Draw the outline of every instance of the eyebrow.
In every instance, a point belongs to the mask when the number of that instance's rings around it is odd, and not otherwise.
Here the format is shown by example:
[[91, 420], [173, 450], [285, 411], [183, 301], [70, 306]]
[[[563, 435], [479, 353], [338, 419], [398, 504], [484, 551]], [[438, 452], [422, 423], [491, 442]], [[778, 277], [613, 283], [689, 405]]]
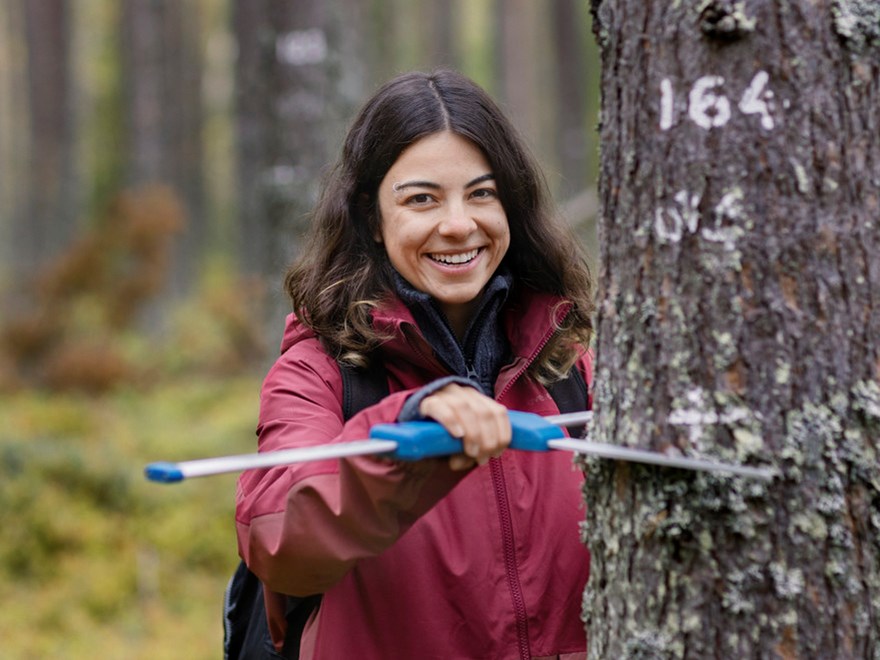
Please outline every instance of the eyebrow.
[[[394, 183], [392, 187], [393, 192], [397, 193], [407, 188], [414, 187], [422, 187], [436, 190], [442, 187], [434, 182], [423, 180], [415, 180], [411, 181]], [[494, 180], [495, 176], [490, 172], [477, 177], [465, 184], [464, 189], [466, 189], [488, 180]]]

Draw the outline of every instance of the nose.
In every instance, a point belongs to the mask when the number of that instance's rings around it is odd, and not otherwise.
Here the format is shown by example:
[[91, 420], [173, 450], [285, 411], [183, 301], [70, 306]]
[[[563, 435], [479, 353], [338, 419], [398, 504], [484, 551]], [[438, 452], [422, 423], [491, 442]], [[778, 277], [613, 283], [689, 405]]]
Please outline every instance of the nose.
[[476, 222], [464, 204], [451, 204], [446, 210], [438, 226], [438, 233], [447, 237], [464, 237], [473, 232], [476, 226]]

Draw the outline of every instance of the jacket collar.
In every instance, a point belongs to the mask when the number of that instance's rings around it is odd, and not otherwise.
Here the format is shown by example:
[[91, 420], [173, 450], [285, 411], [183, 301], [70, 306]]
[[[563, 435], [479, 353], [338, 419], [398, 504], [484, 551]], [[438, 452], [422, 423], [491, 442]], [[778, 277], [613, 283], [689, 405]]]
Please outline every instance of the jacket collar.
[[[507, 336], [513, 356], [531, 362], [550, 339], [571, 308], [571, 304], [557, 295], [537, 291], [515, 283], [501, 312], [503, 326]], [[374, 328], [392, 337], [388, 347], [414, 333], [424, 342], [424, 339], [411, 312], [397, 294], [391, 294], [384, 300], [382, 305], [373, 312]]]
[[[514, 357], [530, 363], [550, 339], [570, 309], [571, 304], [556, 295], [537, 291], [515, 283], [501, 312], [503, 325]], [[409, 344], [408, 339], [423, 342], [423, 349], [430, 351], [427, 343], [419, 330], [412, 313], [397, 294], [389, 294], [372, 314], [375, 329], [391, 337], [383, 351], [396, 353], [406, 349], [400, 344]], [[294, 314], [289, 314], [281, 347], [282, 354], [295, 343], [315, 336], [311, 329], [299, 322]]]
[[507, 360], [509, 352], [507, 339], [500, 322], [500, 311], [506, 300], [512, 284], [512, 278], [506, 268], [502, 268], [490, 279], [475, 306], [467, 328], [462, 339], [456, 336], [446, 316], [435, 299], [428, 294], [417, 290], [398, 273], [395, 278], [395, 291], [410, 310], [417, 323], [422, 335], [432, 347], [434, 355], [445, 364], [451, 374], [467, 378], [476, 383], [486, 392], [491, 392], [498, 373]]

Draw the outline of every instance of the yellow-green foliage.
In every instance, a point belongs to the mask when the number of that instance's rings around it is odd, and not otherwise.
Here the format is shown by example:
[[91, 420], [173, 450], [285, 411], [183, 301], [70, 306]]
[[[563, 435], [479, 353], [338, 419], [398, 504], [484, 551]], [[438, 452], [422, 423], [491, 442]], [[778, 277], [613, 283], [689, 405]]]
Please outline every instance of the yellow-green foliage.
[[40, 658], [216, 658], [222, 655], [222, 593], [238, 560], [233, 520], [235, 476], [221, 476], [170, 486], [146, 482], [142, 470], [147, 463], [253, 451], [261, 372], [267, 352], [260, 333], [263, 295], [259, 284], [239, 279], [227, 263], [208, 263], [194, 295], [172, 307], [166, 302], [149, 333], [137, 322], [147, 305], [161, 290], [168, 267], [170, 237], [183, 223], [182, 208], [168, 190], [149, 187], [119, 194], [97, 229], [78, 240], [24, 288], [23, 303], [0, 316], [0, 659], [9, 660]]
[[169, 485], [148, 483], [142, 475], [146, 462], [252, 451], [259, 387], [259, 375], [171, 382], [145, 391], [121, 390], [97, 398], [71, 394], [14, 393], [0, 398], [0, 510], [3, 532], [0, 536], [0, 656], [8, 660], [50, 657], [81, 658], [216, 658], [221, 656], [222, 632], [220, 615], [224, 586], [237, 561], [233, 517], [235, 477], [231, 475]]

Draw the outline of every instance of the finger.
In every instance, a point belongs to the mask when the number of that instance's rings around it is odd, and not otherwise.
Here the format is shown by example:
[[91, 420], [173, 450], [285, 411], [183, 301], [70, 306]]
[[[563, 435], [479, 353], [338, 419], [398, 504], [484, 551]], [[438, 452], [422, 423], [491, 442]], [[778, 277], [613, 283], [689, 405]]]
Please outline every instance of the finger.
[[491, 400], [480, 402], [479, 410], [476, 410], [477, 420], [473, 436], [466, 437], [466, 442], [473, 442], [479, 445], [478, 458], [485, 462], [488, 458], [499, 456], [510, 443], [511, 434], [509, 418], [505, 407]]
[[449, 457], [449, 466], [452, 471], [461, 471], [469, 469], [475, 465], [475, 461], [472, 458], [462, 454], [459, 454]]
[[438, 393], [426, 398], [420, 405], [419, 410], [422, 415], [432, 419], [443, 426], [453, 437], [460, 438], [464, 437], [466, 430], [466, 421], [460, 413], [454, 399], [450, 400], [449, 396]]
[[458, 392], [445, 401], [453, 410], [464, 429], [462, 437], [464, 453], [483, 464], [498, 449], [497, 424], [493, 418], [495, 405], [492, 400], [474, 391], [468, 393]]
[[440, 423], [454, 436], [463, 439], [463, 452], [483, 464], [491, 457], [499, 455], [510, 444], [511, 432], [506, 408], [473, 388], [451, 384], [426, 398], [420, 405], [420, 412]]

